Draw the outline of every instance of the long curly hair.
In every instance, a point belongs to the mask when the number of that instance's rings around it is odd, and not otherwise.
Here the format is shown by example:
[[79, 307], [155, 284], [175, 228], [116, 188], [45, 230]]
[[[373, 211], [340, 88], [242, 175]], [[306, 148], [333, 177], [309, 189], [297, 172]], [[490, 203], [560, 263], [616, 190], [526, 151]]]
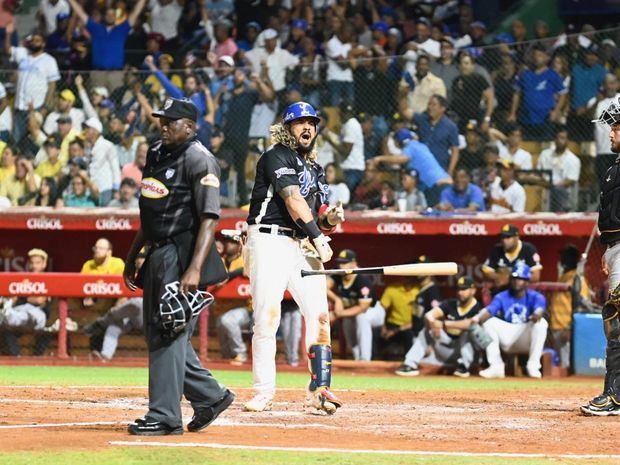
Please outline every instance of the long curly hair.
[[[295, 138], [291, 133], [288, 127], [280, 123], [276, 123], [270, 127], [270, 143], [275, 144], [279, 143], [293, 150], [297, 151], [298, 146], [297, 142]], [[311, 151], [305, 154], [305, 158], [315, 163], [318, 155], [315, 146]]]

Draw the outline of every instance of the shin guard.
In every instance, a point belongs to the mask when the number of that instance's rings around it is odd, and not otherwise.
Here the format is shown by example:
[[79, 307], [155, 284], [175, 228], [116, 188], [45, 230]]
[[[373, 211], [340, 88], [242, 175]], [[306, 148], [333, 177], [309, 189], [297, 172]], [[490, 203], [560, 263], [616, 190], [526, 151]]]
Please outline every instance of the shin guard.
[[313, 344], [309, 349], [308, 356], [310, 361], [311, 375], [311, 380], [309, 388], [312, 392], [313, 391], [321, 387], [329, 387], [331, 383], [332, 355], [331, 346], [327, 345]]

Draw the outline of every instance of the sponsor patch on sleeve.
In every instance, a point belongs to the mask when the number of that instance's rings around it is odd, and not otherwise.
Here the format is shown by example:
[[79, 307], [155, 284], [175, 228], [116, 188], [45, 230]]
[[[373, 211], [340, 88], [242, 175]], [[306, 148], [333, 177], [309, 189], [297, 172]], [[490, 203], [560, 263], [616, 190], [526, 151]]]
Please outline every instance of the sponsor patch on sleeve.
[[282, 176], [289, 175], [297, 175], [296, 170], [292, 168], [283, 167], [274, 171], [274, 175], [275, 174], [277, 179], [278, 179]]
[[209, 173], [200, 180], [200, 184], [204, 186], [218, 188], [220, 187], [220, 182], [216, 175]]

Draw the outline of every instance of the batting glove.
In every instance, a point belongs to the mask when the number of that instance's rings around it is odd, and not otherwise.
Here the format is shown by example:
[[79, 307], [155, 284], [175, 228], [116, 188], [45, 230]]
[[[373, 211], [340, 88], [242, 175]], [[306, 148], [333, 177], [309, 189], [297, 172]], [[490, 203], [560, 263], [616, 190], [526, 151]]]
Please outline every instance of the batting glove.
[[323, 234], [321, 234], [313, 240], [314, 245], [317, 252], [321, 261], [325, 263], [331, 260], [333, 253], [332, 249], [328, 243], [331, 239]]

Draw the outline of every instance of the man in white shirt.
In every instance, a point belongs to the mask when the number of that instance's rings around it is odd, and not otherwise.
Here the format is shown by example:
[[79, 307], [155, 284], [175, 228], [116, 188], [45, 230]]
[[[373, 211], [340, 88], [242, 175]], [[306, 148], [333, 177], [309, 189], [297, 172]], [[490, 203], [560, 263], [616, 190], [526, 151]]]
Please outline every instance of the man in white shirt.
[[11, 130], [12, 130], [12, 114], [10, 106], [8, 104], [6, 89], [0, 81], [0, 141], [8, 142]]
[[540, 156], [537, 167], [540, 170], [548, 170], [552, 171], [552, 180], [550, 188], [551, 199], [550, 204], [551, 211], [560, 212], [576, 211], [578, 198], [578, 184], [580, 173], [581, 163], [578, 157], [568, 149], [568, 133], [566, 127], [562, 127], [557, 130], [555, 138], [555, 148], [549, 148], [543, 151]]
[[515, 122], [514, 124], [510, 125], [506, 132], [506, 144], [499, 140], [497, 142], [499, 153], [501, 159], [510, 161], [514, 164], [516, 169], [525, 170], [533, 170], [532, 156], [529, 152], [521, 148], [520, 146], [522, 142], [522, 130]]
[[80, 132], [82, 128], [82, 124], [85, 120], [85, 114], [82, 109], [74, 108], [73, 105], [75, 104], [76, 98], [75, 94], [69, 89], [65, 89], [60, 93], [57, 105], [57, 111], [52, 112], [46, 117], [43, 129], [46, 134], [53, 134], [57, 129], [57, 121], [59, 116], [66, 115], [71, 118], [72, 126], [76, 131]]
[[329, 93], [330, 106], [339, 106], [342, 104], [352, 104], [354, 97], [354, 87], [353, 74], [350, 64], [350, 54], [352, 46], [351, 42], [354, 35], [354, 30], [352, 24], [348, 23], [343, 23], [339, 31], [325, 44], [325, 53], [328, 62], [326, 79]]
[[364, 150], [364, 139], [362, 127], [360, 123], [354, 115], [353, 106], [344, 104], [340, 109], [341, 117], [343, 122], [340, 138], [328, 129], [323, 130], [323, 134], [327, 141], [334, 149], [334, 154], [335, 160], [342, 170], [345, 178], [345, 182], [350, 191], [353, 192], [364, 176], [365, 165]]
[[425, 54], [433, 58], [439, 58], [441, 54], [441, 50], [440, 43], [431, 37], [431, 23], [428, 18], [421, 17], [416, 20], [416, 35], [415, 39], [407, 43], [405, 47], [404, 59], [407, 62], [406, 69], [411, 72], [411, 65], [416, 62], [420, 54]]
[[409, 121], [415, 113], [421, 113], [426, 111], [430, 98], [434, 95], [440, 95], [446, 97], [447, 91], [443, 80], [430, 72], [430, 59], [428, 55], [424, 54], [418, 57], [416, 64], [416, 72], [413, 76], [407, 72], [401, 80], [400, 85], [400, 91], [401, 95], [400, 104], [400, 113]]
[[45, 44], [45, 37], [39, 32], [33, 33], [26, 42], [26, 47], [11, 47], [10, 39], [15, 31], [15, 23], [9, 23], [5, 29], [5, 38], [4, 49], [6, 54], [10, 56], [10, 60], [18, 64], [18, 76], [14, 104], [14, 120], [13, 139], [18, 143], [26, 133], [29, 107], [39, 110], [43, 107], [51, 108], [56, 87], [56, 82], [61, 78], [56, 60], [51, 56], [43, 51]]
[[115, 193], [119, 189], [121, 178], [117, 151], [115, 145], [111, 142], [105, 139], [101, 134], [103, 130], [102, 124], [100, 120], [96, 118], [90, 118], [84, 123], [85, 129], [85, 140], [90, 146], [90, 155], [89, 176], [99, 189], [99, 206], [107, 206]]
[[151, 23], [151, 32], [162, 34], [166, 41], [176, 38], [178, 34], [178, 22], [184, 7], [176, 0], [150, 0], [149, 4]]
[[[601, 186], [601, 180], [609, 167], [612, 165], [618, 154], [611, 153], [609, 139], [609, 130], [605, 125], [599, 124], [594, 124], [594, 139], [596, 150], [595, 168], [597, 180]], [[612, 102], [620, 98], [620, 82], [614, 73], [608, 73], [605, 77], [602, 84], [603, 92], [592, 98], [587, 105], [588, 110], [592, 112], [592, 116], [595, 118], [606, 110]]]
[[490, 198], [487, 200], [490, 206], [490, 211], [494, 213], [504, 213], [517, 212], [521, 213], [525, 211], [526, 195], [524, 188], [515, 180], [515, 171], [514, 164], [507, 160], [501, 160], [498, 164], [500, 167], [500, 175], [492, 184], [490, 190]]
[[56, 31], [57, 27], [57, 16], [62, 13], [70, 15], [71, 11], [69, 5], [66, 0], [41, 0], [39, 8], [37, 12], [37, 17], [43, 24], [45, 33], [49, 35]]

